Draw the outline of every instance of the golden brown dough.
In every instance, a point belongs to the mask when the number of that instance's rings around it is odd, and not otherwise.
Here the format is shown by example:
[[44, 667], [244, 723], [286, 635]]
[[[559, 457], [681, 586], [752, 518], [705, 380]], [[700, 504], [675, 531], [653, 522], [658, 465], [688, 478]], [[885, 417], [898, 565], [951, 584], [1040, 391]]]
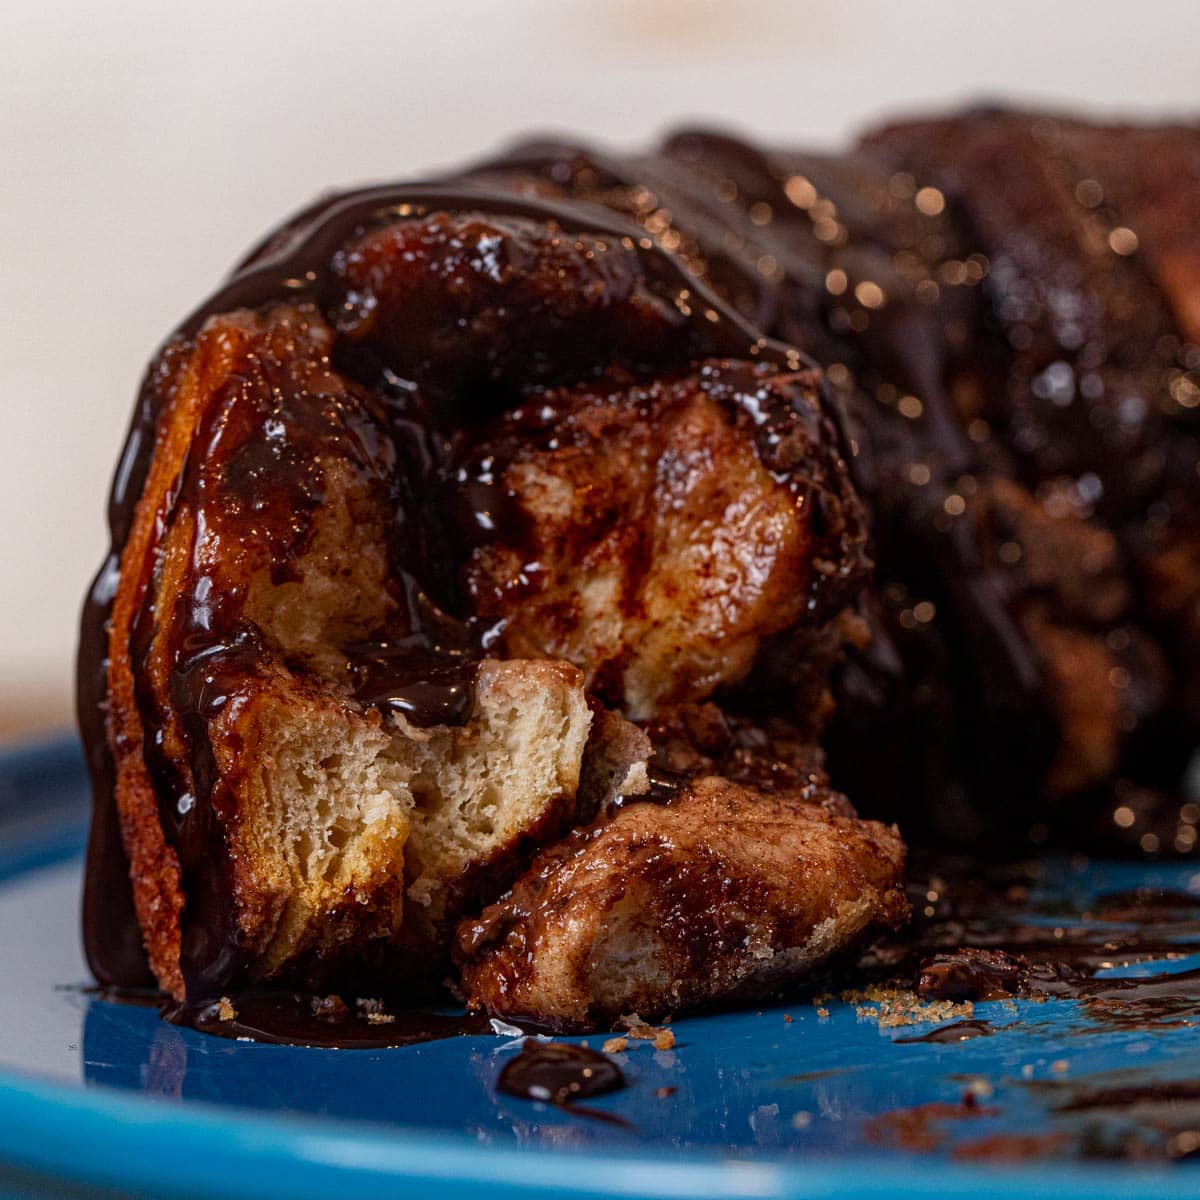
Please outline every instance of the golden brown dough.
[[822, 571], [851, 575], [863, 569], [857, 508], [836, 456], [836, 436], [821, 412], [814, 374], [711, 360], [682, 376], [623, 386], [619, 381], [541, 396], [534, 416], [519, 408], [473, 454], [495, 476], [515, 515], [500, 534], [478, 547], [466, 570], [469, 591], [480, 614], [505, 620], [503, 643], [509, 654], [565, 658], [584, 668], [588, 687], [636, 720], [648, 720], [673, 703], [698, 701], [745, 678], [765, 640], [802, 622], [814, 596], [824, 597]]
[[905, 850], [896, 829], [839, 815], [840, 800], [816, 788], [784, 794], [761, 793], [715, 777], [702, 777], [685, 786], [668, 804], [630, 803], [542, 853], [508, 896], [460, 926], [456, 952], [470, 1004], [512, 1019], [528, 1017], [562, 1028], [589, 1029], [633, 1011], [650, 1020], [725, 998], [754, 996], [787, 984], [882, 928], [898, 926], [909, 913], [901, 884]]

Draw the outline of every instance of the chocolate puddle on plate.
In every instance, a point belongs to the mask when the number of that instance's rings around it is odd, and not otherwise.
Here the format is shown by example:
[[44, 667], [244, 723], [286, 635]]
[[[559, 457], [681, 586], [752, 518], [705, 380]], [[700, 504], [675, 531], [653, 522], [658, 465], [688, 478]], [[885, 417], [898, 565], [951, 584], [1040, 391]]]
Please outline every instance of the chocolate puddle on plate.
[[627, 1081], [619, 1066], [608, 1056], [585, 1046], [526, 1038], [519, 1054], [507, 1062], [499, 1074], [496, 1085], [498, 1091], [519, 1098], [549, 1103], [570, 1112], [630, 1129], [629, 1123], [614, 1114], [579, 1104], [579, 1100], [609, 1093], [627, 1087]]
[[[978, 1002], [1018, 997], [1079, 1000], [1087, 1015], [1103, 1025], [1162, 1027], [1162, 1021], [1184, 1022], [1191, 1013], [1200, 1013], [1200, 966], [1173, 970], [1170, 964], [1200, 952], [1200, 897], [1180, 890], [1146, 887], [1102, 892], [1080, 905], [1045, 897], [1038, 888], [1050, 868], [1043, 862], [984, 868], [965, 861], [931, 861], [914, 868], [909, 889], [915, 915], [911, 928], [873, 948], [863, 966], [879, 982], [915, 988], [922, 999]], [[1114, 976], [1110, 971], [1145, 963], [1146, 970], [1135, 976]]]
[[921, 1043], [950, 1044], [993, 1035], [996, 1031], [988, 1021], [970, 1019], [939, 1026], [922, 1035], [894, 1039], [894, 1044], [917, 1044]]
[[359, 1000], [349, 1006], [339, 995], [317, 996], [301, 993], [239, 993], [236, 998], [196, 1004], [176, 1004], [156, 991], [142, 989], [88, 988], [83, 991], [105, 1001], [158, 1009], [165, 1022], [222, 1038], [263, 1043], [333, 1049], [380, 1049], [400, 1047], [457, 1036], [490, 1034], [494, 1031], [487, 1017], [481, 1014], [444, 1012], [434, 1008], [394, 1009], [375, 999]]

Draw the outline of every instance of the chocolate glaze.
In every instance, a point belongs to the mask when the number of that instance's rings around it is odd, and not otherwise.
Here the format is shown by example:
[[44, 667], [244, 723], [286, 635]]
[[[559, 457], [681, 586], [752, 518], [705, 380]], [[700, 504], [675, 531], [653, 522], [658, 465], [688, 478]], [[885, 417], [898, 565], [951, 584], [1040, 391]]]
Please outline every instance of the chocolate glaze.
[[[881, 130], [856, 151], [827, 157], [703, 130], [682, 130], [650, 154], [616, 157], [573, 143], [531, 143], [486, 166], [500, 177], [527, 175], [544, 190], [603, 203], [640, 221], [768, 333], [803, 346], [827, 368], [846, 406], [856, 480], [871, 506], [878, 589], [864, 607], [875, 636], [842, 671], [837, 711], [827, 741], [835, 781], [860, 805], [904, 820], [906, 833], [995, 846], [1058, 831], [1068, 845], [1099, 841], [1125, 849], [1187, 852], [1198, 840], [1186, 825], [1181, 780], [1197, 740], [1197, 712], [1186, 664], [1195, 664], [1197, 571], [1190, 533], [1200, 499], [1194, 369], [1200, 361], [1182, 299], [1171, 313], [1164, 299], [1195, 285], [1164, 270], [1194, 252], [1190, 218], [1199, 186], [1193, 127], [1113, 130], [1028, 114], [979, 110], [962, 116]], [[1027, 490], [1029, 509], [1067, 505], [1080, 514], [1079, 547], [1054, 555], [1048, 572], [990, 492], [1011, 480]], [[1067, 694], [1113, 690], [1117, 712], [1106, 732], [1105, 760], [1074, 776], [1065, 768], [1096, 748]], [[1097, 233], [1130, 225], [1161, 241], [1145, 257], [1114, 252]], [[1095, 545], [1108, 537], [1117, 548], [1116, 589], [1094, 572]], [[1132, 567], [1152, 559], [1165, 568], [1144, 595], [1128, 587]], [[1081, 656], [1097, 664], [1092, 681], [1069, 682]], [[1164, 165], [1148, 176], [1137, 148], [1144, 143]], [[1180, 253], [1160, 270], [1155, 253], [1164, 246]], [[1114, 825], [1110, 815], [1124, 806], [1137, 819]]]
[[[927, 598], [943, 616], [935, 628], [902, 628], [886, 604], [879, 613], [872, 648], [847, 668], [831, 746], [834, 767], [850, 795], [909, 822], [927, 811], [942, 831], [971, 840], [990, 792], [1003, 796], [1009, 815], [1014, 795], [1034, 797], [1037, 788], [1020, 785], [1043, 770], [1054, 748], [1041, 664], [1011, 611], [1012, 584], [986, 562], [967, 524], [938, 520], [957, 479], [978, 469], [978, 453], [954, 413], [942, 380], [950, 349], [943, 328], [963, 318], [967, 300], [955, 289], [938, 309], [914, 302], [891, 262], [897, 253], [916, 251], [931, 228], [951, 250], [955, 234], [945, 218], [914, 223], [895, 199], [882, 214], [875, 196], [887, 196], [887, 173], [867, 155], [853, 154], [833, 158], [758, 147], [724, 134], [685, 130], [649, 156], [615, 159], [573, 144], [534, 144], [492, 164], [497, 172], [527, 171], [570, 194], [611, 204], [675, 241], [681, 256], [762, 327], [811, 351], [821, 362], [862, 371], [891, 388], [891, 395], [918, 393], [925, 407], [918, 423], [858, 392], [847, 395], [857, 483], [874, 506], [873, 550], [882, 583], [896, 583], [899, 609]], [[832, 296], [826, 289], [827, 272], [855, 262], [859, 275], [884, 284], [889, 301], [861, 330], [839, 329], [837, 318], [870, 311]], [[812, 202], [830, 205], [851, 241], [845, 252], [816, 238], [811, 211], [793, 200], [795, 183], [813, 189]], [[969, 802], [949, 790], [967, 764], [985, 786]], [[930, 469], [930, 481], [915, 487], [904, 473], [916, 462]], [[948, 676], [937, 691], [916, 681]], [[863, 742], [879, 746], [880, 753], [860, 754]], [[908, 758], [916, 768], [896, 770]], [[866, 774], [877, 766], [885, 779]]]
[[[449, 452], [448, 436], [467, 416], [458, 402], [481, 382], [513, 387], [572, 379], [605, 366], [605, 343], [590, 364], [571, 357], [578, 340], [561, 328], [514, 330], [498, 344], [480, 342], [476, 379], [464, 378], [458, 364], [467, 362], [454, 312], [427, 305], [422, 311], [427, 324], [407, 333], [405, 344], [382, 349], [403, 354], [404, 377], [381, 355], [368, 314], [354, 309], [354, 271], [370, 272], [369, 236], [393, 223], [438, 213], [481, 214], [522, 241], [526, 228], [549, 228], [625, 248], [617, 268], [630, 274], [609, 282], [625, 291], [645, 287], [644, 305], [659, 310], [662, 335], [640, 346], [619, 327], [609, 330], [611, 350], [628, 370], [647, 370], [705, 355], [741, 355], [795, 370], [811, 366], [798, 351], [769, 341], [636, 227], [598, 207], [517, 196], [499, 186], [459, 181], [449, 185], [366, 188], [327, 199], [300, 214], [253, 251], [225, 286], [183, 322], [143, 384], [109, 499], [110, 551], [89, 593], [82, 620], [79, 660], [79, 716], [96, 798], [84, 900], [85, 947], [93, 972], [103, 984], [133, 986], [149, 982], [145, 958], [136, 929], [114, 798], [114, 771], [104, 726], [108, 622], [119, 558], [149, 466], [162, 384], [179, 346], [215, 314], [277, 302], [311, 303], [331, 314], [341, 333], [334, 359], [346, 377], [366, 383], [365, 405], [384, 403], [398, 458], [398, 525], [402, 525]], [[404, 545], [414, 569], [402, 571], [411, 635], [404, 640], [384, 639], [359, 647], [350, 664], [354, 693], [361, 702], [401, 713], [415, 725], [464, 720], [471, 713], [473, 671], [488, 631], [447, 611], [448, 589], [437, 555], [408, 537]], [[155, 729], [147, 728], [147, 758], [156, 782], [166, 832], [181, 859], [190, 903], [182, 961], [198, 996], [211, 996], [239, 967], [228, 939], [227, 887], [221, 878], [207, 814], [203, 729], [185, 719], [198, 771], [191, 807], [182, 814], [176, 798], [188, 793], [156, 752]], [[219, 702], [258, 661], [254, 630], [235, 623], [176, 674], [173, 695], [185, 715]], [[287, 437], [300, 437], [293, 456], [238, 464], [248, 478], [279, 477], [278, 502], [300, 517], [296, 535], [304, 543], [303, 513], [319, 501], [321, 485], [303, 430], [287, 426]], [[135, 654], [147, 644], [149, 625], [146, 610], [132, 640]], [[214, 613], [206, 609], [192, 624], [212, 633]], [[445, 344], [438, 321], [455, 328], [456, 337]], [[531, 356], [529, 338], [544, 340], [538, 354]], [[366, 234], [361, 253], [345, 247]]]

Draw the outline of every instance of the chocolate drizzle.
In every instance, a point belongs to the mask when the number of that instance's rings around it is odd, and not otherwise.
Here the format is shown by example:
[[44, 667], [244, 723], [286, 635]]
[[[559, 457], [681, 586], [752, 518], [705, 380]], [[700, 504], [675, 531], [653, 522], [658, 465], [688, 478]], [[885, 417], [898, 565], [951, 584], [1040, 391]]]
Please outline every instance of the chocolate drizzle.
[[[799, 352], [768, 340], [633, 225], [599, 207], [524, 197], [500, 186], [464, 183], [367, 188], [328, 199], [300, 214], [253, 251], [225, 286], [183, 322], [143, 384], [110, 497], [109, 522], [113, 548], [97, 576], [83, 611], [79, 660], [79, 717], [93, 783], [95, 812], [89, 845], [84, 920], [86, 953], [95, 977], [106, 985], [137, 986], [149, 981], [137, 931], [114, 797], [115, 775], [105, 727], [108, 627], [120, 549], [128, 537], [153, 451], [160, 399], [178, 349], [215, 315], [272, 304], [316, 305], [341, 332], [332, 357], [368, 408], [382, 403], [396, 458], [396, 534], [405, 548], [400, 570], [410, 635], [384, 637], [354, 648], [349, 664], [351, 693], [362, 703], [400, 714], [415, 725], [462, 722], [472, 710], [474, 664], [484, 651], [488, 630], [453, 612], [454, 597], [444, 569], [445, 527], [436, 515], [439, 470], [446, 465], [454, 430], [469, 420], [479, 386], [512, 388], [576, 378], [605, 367], [610, 354], [635, 373], [703, 356], [741, 355], [795, 370], [810, 366]], [[625, 295], [646, 288], [645, 304], [658, 311], [663, 335], [641, 345], [619, 325], [619, 312], [591, 362], [577, 358], [574, 339], [549, 320], [504, 332], [488, 329], [474, 348], [452, 309], [421, 308], [426, 324], [407, 329], [404, 345], [380, 346], [347, 280], [371, 264], [345, 248], [395, 223], [445, 214], [481, 214], [520, 243], [527, 225], [619, 247], [609, 282]], [[238, 674], [252, 667], [258, 654], [253, 628], [236, 624], [213, 636], [221, 623], [207, 607], [191, 616], [199, 651], [176, 674], [172, 687], [197, 768], [193, 787], [175, 777], [158, 748], [159, 729], [146, 728], [146, 754], [160, 799], [164, 828], [182, 861], [189, 899], [183, 956], [190, 991], [203, 998], [238, 971], [238, 955], [227, 933], [230, 921], [209, 819], [203, 730], [197, 722], [235, 692]], [[275, 499], [296, 514], [302, 544], [305, 507], [320, 501], [321, 480], [303, 441], [235, 464], [253, 492], [265, 478], [281, 480]], [[137, 662], [149, 646], [151, 612], [144, 606], [130, 645]], [[281, 417], [286, 437], [310, 436]], [[494, 498], [484, 495], [467, 499], [478, 508]]]
[[[878, 588], [862, 604], [874, 636], [842, 669], [829, 748], [835, 779], [863, 806], [973, 845], [1049, 835], [1048, 819], [1074, 836], [1101, 810], [1106, 833], [1149, 852], [1197, 845], [1180, 781], [1196, 742], [1188, 668], [1197, 642], [1188, 615], [1188, 577], [1170, 575], [1196, 506], [1196, 427], [1195, 382], [1183, 315], [1157, 300], [1141, 259], [1084, 260], [1070, 296], [1111, 318], [1124, 291], [1145, 300], [1120, 338], [1101, 319], [1075, 347], [1047, 299], [1053, 280], [1014, 251], [1014, 235], [1050, 249], [1070, 274], [1072, 237], [1085, 234], [1079, 189], [1107, 171], [1102, 145], [1024, 117], [974, 113], [956, 133], [979, 172], [956, 186], [945, 161], [946, 126], [886, 131], [852, 154], [827, 156], [763, 149], [722, 134], [684, 130], [651, 154], [616, 160], [576, 145], [527, 145], [455, 179], [348, 191], [310, 205], [257, 245], [218, 292], [183, 322], [143, 383], [108, 502], [111, 545], [83, 608], [78, 668], [78, 711], [95, 797], [84, 899], [85, 950], [102, 985], [143, 986], [150, 981], [131, 900], [106, 723], [108, 626], [120, 559], [151, 464], [161, 401], [177, 358], [212, 316], [284, 303], [312, 310], [336, 330], [330, 361], [349, 386], [340, 430], [283, 420], [286, 435], [245, 455], [233, 475], [249, 502], [267, 477], [299, 547], [324, 486], [311, 446], [341, 436], [393, 501], [392, 556], [404, 620], [348, 648], [347, 695], [418, 726], [464, 722], [472, 713], [474, 668], [497, 630], [470, 617], [446, 550], [513, 515], [462, 437], [541, 389], [599, 379], [613, 365], [637, 381], [660, 377], [704, 358], [748, 360], [718, 368], [714, 383], [754, 426], [765, 465], [786, 436], [779, 413], [755, 408], [754, 361], [807, 372], [814, 363], [787, 343], [801, 344], [825, 367], [842, 403], [825, 405], [872, 512]], [[398, 301], [375, 277], [371, 243], [404, 223], [442, 215], [486, 225], [523, 256], [531, 227], [621, 252], [599, 255], [604, 286], [648, 319], [631, 327], [618, 308], [578, 309], [477, 321], [444, 295], [427, 295], [384, 329], [377, 310]], [[210, 817], [203, 717], [226, 703], [263, 654], [252, 624], [221, 616], [219, 599], [188, 614], [194, 641], [171, 686], [197, 778], [177, 779], [149, 721], [144, 742], [167, 834], [188, 878], [184, 962], [209, 964], [188, 981], [204, 999], [238, 967]], [[1083, 655], [1101, 662], [1100, 686], [1120, 694], [1098, 767], [1064, 784], [1060, 770], [1075, 761], [1069, 699], [1092, 695], [1089, 679], [1066, 688], [1061, 674]], [[1037, 570], [1022, 521], [1060, 491], [1081, 515], [1069, 554], [1109, 564], [1076, 580]], [[929, 987], [999, 995], [1014, 973], [973, 963], [938, 964]], [[148, 652], [155, 615], [144, 602], [131, 635], [135, 663]], [[1054, 176], [1048, 221], [1022, 180]], [[1117, 171], [1099, 214], [1113, 224], [1126, 181]], [[1026, 173], [1005, 170], [994, 180], [1006, 144], [1019, 147]], [[1004, 945], [1015, 954], [1043, 948], [1033, 927]], [[473, 243], [486, 293], [491, 240]], [[1129, 393], [1138, 401], [1113, 425], [1111, 397]], [[1037, 312], [1021, 315], [1019, 283], [1033, 289]], [[1104, 432], [1105, 451], [1092, 462], [1089, 423]], [[1158, 594], [1183, 595], [1177, 610], [1150, 602]], [[1028, 441], [1042, 424], [1056, 436]], [[192, 463], [179, 486], [196, 487]]]

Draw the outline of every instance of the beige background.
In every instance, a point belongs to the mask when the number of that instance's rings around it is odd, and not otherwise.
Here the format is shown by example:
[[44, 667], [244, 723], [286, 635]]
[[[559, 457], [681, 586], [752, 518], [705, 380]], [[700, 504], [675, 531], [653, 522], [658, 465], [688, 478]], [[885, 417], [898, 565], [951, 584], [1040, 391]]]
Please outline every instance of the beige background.
[[0, 735], [66, 717], [78, 602], [103, 547], [102, 502], [141, 369], [157, 343], [265, 227], [330, 184], [409, 174], [484, 151], [525, 130], [559, 128], [629, 145], [683, 119], [707, 117], [770, 136], [823, 143], [845, 137], [882, 112], [1001, 95], [1126, 113], [1200, 109], [1200, 2], [911, 0], [907, 3], [786, 0], [509, 0], [492, 3], [266, 0], [196, 5], [0, 0], [0, 498]]

